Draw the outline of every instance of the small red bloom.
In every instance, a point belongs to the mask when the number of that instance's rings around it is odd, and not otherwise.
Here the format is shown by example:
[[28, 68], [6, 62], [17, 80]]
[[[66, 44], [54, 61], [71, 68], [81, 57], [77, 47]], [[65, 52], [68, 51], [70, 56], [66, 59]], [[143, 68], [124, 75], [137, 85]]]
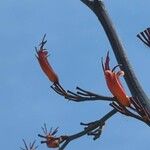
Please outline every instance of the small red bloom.
[[108, 51], [107, 56], [105, 62], [105, 66], [102, 61], [102, 65], [106, 81], [108, 87], [110, 91], [113, 95], [113, 96], [117, 98], [118, 102], [124, 106], [125, 106], [129, 107], [131, 103], [129, 98], [126, 94], [124, 89], [120, 81], [119, 77], [124, 75], [124, 71], [121, 71], [115, 72], [116, 67], [120, 66], [118, 65], [116, 66], [111, 70], [109, 66], [109, 61], [110, 61], [109, 57], [109, 53]]
[[[59, 137], [54, 137], [53, 135], [49, 134], [46, 136], [46, 140], [45, 143], [46, 143], [48, 148], [55, 148], [59, 147], [60, 144], [62, 139]], [[44, 144], [44, 141], [43, 142]]]
[[56, 128], [53, 132], [51, 128], [50, 132], [47, 132], [46, 124], [44, 124], [44, 128], [42, 127], [44, 134], [45, 135], [41, 135], [39, 134], [38, 136], [45, 139], [45, 141], [41, 141], [42, 145], [44, 143], [46, 143], [47, 147], [50, 148], [58, 148], [62, 142], [64, 142], [67, 138], [67, 136], [63, 136], [57, 137], [54, 135], [58, 132], [58, 128]]
[[36, 47], [37, 56], [36, 56], [41, 67], [43, 71], [49, 79], [50, 81], [57, 84], [58, 82], [59, 84], [59, 80], [57, 75], [54, 71], [50, 64], [49, 63], [47, 59], [48, 55], [48, 51], [45, 51], [47, 50], [43, 48], [45, 44], [47, 41], [43, 41], [45, 40], [45, 36], [47, 35], [44, 35], [43, 39], [40, 45], [40, 49], [38, 51]]

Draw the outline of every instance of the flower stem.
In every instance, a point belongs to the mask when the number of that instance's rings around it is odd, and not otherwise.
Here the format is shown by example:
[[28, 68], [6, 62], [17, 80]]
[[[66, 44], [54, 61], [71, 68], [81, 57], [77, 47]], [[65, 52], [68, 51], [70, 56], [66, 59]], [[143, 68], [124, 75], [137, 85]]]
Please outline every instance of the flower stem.
[[149, 99], [143, 90], [138, 80], [137, 79], [135, 74], [133, 70], [125, 53], [125, 49], [122, 44], [119, 38], [111, 20], [106, 10], [103, 2], [98, 0], [88, 1], [90, 0], [81, 0], [84, 4], [88, 6], [95, 14], [103, 27], [104, 30], [107, 36], [112, 48], [118, 63], [123, 65], [119, 67], [125, 72], [125, 76], [124, 77], [126, 82], [133, 97], [137, 97], [143, 106], [144, 107], [150, 112], [150, 103]]

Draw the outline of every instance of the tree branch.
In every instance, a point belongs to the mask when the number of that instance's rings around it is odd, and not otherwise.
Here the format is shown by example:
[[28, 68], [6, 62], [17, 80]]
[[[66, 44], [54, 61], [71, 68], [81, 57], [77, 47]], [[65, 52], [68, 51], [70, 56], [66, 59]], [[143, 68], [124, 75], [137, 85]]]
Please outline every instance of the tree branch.
[[81, 89], [83, 88], [76, 87], [77, 92], [76, 93], [69, 90], [66, 91], [60, 84], [56, 84], [54, 83], [51, 87], [56, 93], [60, 95], [65, 97], [66, 99], [77, 102], [93, 101], [103, 100], [104, 101], [113, 101], [116, 99], [113, 97], [105, 96], [97, 94], [94, 93], [86, 90]]
[[[145, 123], [150, 127], [150, 119], [148, 115], [148, 113], [147, 115], [145, 112], [143, 116], [143, 112], [139, 112], [141, 113], [137, 112], [137, 109], [134, 109], [134, 113], [127, 108], [123, 106], [119, 105], [114, 102], [109, 104], [111, 105], [109, 106], [111, 106], [115, 109], [122, 114], [124, 114], [124, 115], [132, 117], [141, 121]], [[133, 110], [132, 108], [131, 110]], [[136, 115], [135, 113], [136, 111]]]
[[[60, 150], [64, 150], [65, 147], [72, 141], [85, 135], [89, 133], [95, 129], [96, 129], [100, 126], [101, 128], [107, 120], [115, 114], [117, 113], [117, 110], [114, 109], [112, 110], [103, 117], [100, 119], [94, 122], [88, 124], [84, 124], [84, 125], [88, 125], [88, 127], [87, 127], [82, 131], [73, 135], [68, 136], [68, 138], [62, 145], [59, 149]], [[83, 126], [83, 123], [82, 124]]]
[[150, 103], [149, 99], [143, 90], [139, 82], [136, 77], [134, 72], [129, 62], [125, 53], [125, 50], [121, 42], [113, 25], [106, 10], [103, 2], [98, 0], [88, 1], [90, 0], [81, 0], [81, 2], [82, 2], [90, 8], [95, 14], [103, 27], [108, 38], [115, 55], [116, 58], [118, 62], [118, 64], [122, 64], [122, 66], [120, 66], [121, 70], [123, 70], [125, 73], [125, 80], [128, 86], [133, 97], [137, 97], [143, 106], [144, 107], [150, 112]]

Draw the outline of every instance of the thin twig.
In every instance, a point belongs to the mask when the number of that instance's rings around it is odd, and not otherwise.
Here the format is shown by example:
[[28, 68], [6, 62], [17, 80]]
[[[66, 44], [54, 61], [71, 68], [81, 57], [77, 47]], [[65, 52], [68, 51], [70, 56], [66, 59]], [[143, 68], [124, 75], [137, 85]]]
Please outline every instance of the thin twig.
[[66, 99], [76, 102], [92, 101], [96, 101], [100, 100], [107, 101], [113, 101], [115, 100], [114, 97], [105, 96], [96, 94], [92, 92], [85, 90], [81, 89], [83, 88], [77, 87], [76, 86], [76, 91], [77, 89], [76, 93], [69, 90], [68, 91], [64, 90], [64, 88], [59, 84], [53, 84], [51, 87], [56, 93], [60, 95], [65, 97]]
[[69, 136], [68, 137], [68, 138], [62, 145], [59, 149], [60, 150], [64, 150], [64, 149], [70, 142], [83, 136], [98, 128], [100, 126], [104, 125], [105, 122], [111, 117], [118, 112], [114, 109], [112, 110], [103, 117], [100, 119], [94, 122], [93, 122], [87, 127], [82, 131], [73, 135]]
[[132, 117], [141, 121], [145, 123], [149, 126], [150, 126], [150, 120], [146, 119], [145, 118], [142, 114], [141, 116], [141, 113], [137, 112], [135, 114], [135, 109], [134, 112], [130, 111], [129, 108], [123, 106], [115, 103], [116, 102], [112, 102], [111, 104], [110, 102], [110, 106], [112, 106], [115, 110], [116, 108], [116, 111], [120, 112], [120, 113], [125, 115], [128, 116]]

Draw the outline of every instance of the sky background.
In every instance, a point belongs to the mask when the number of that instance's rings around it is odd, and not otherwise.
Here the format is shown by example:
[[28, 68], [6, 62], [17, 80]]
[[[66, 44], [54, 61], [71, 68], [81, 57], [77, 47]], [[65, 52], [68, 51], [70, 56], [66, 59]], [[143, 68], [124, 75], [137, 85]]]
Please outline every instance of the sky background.
[[[47, 150], [46, 145], [40, 145], [40, 140], [36, 135], [41, 132], [41, 127], [45, 122], [49, 128], [59, 126], [59, 131], [58, 135], [65, 134], [72, 134], [82, 130], [84, 128], [78, 124], [81, 122], [90, 122], [98, 119], [112, 109], [107, 102], [89, 102], [79, 103], [69, 102], [62, 97], [56, 94], [50, 87], [51, 84], [41, 70], [35, 56], [35, 52], [34, 47], [38, 45], [42, 37], [46, 32], [48, 41], [46, 47], [49, 51], [50, 55], [49, 59], [53, 67], [59, 76], [61, 84], [67, 89], [74, 91], [76, 86], [101, 94], [110, 96], [111, 94], [107, 88], [104, 78], [100, 62], [100, 58], [105, 56], [107, 51], [110, 50], [111, 61], [111, 65], [117, 65], [109, 43], [105, 34], [95, 15], [83, 4], [78, 0], [1, 0], [0, 3], [0, 50], [0, 110], [0, 145], [1, 149], [10, 150], [18, 150], [20, 146], [23, 146], [22, 139], [23, 137], [27, 142], [31, 142], [35, 139], [37, 139], [38, 150]], [[126, 52], [140, 82], [146, 93], [150, 96], [150, 72], [149, 68], [150, 60], [150, 50], [136, 38], [136, 34], [150, 25], [149, 18], [149, 12], [150, 0], [139, 0], [117, 0], [113, 1], [109, 0], [105, 0], [106, 7], [112, 19], [122, 41], [126, 49]], [[131, 118], [129, 118], [118, 113], [107, 122], [104, 128], [101, 138], [95, 141], [90, 137], [86, 136], [82, 138], [72, 142], [67, 146], [66, 150], [75, 150], [79, 149], [94, 150], [100, 149], [105, 150], [111, 149], [112, 150], [135, 150], [147, 149], [149, 145], [150, 128], [143, 123]]]

